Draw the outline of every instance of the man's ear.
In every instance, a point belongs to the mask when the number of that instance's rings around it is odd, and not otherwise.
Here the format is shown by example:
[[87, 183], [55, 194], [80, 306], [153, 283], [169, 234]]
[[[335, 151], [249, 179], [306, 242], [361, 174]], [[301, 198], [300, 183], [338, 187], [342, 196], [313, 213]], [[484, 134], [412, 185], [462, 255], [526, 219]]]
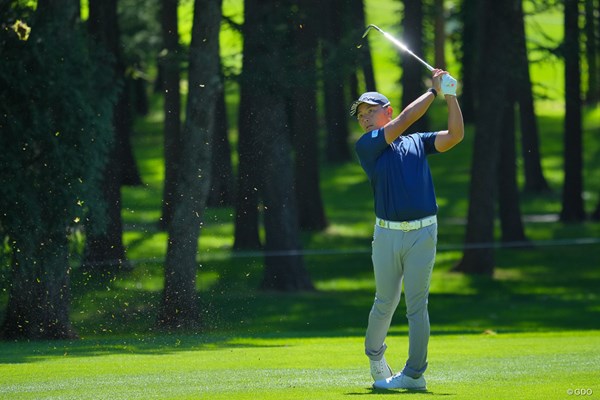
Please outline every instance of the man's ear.
[[393, 115], [393, 108], [391, 106], [387, 106], [389, 107], [386, 107], [386, 112], [388, 117], [391, 119]]

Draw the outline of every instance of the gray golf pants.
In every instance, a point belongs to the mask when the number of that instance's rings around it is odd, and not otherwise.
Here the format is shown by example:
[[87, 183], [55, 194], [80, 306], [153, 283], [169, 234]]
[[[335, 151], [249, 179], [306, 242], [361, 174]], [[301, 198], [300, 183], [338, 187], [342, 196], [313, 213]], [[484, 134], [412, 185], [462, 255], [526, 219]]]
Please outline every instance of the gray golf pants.
[[403, 371], [408, 377], [419, 378], [427, 368], [427, 351], [430, 333], [430, 327], [427, 307], [431, 275], [434, 266], [437, 240], [437, 223], [417, 230], [407, 232], [375, 226], [372, 248], [372, 259], [375, 277], [376, 291], [374, 303], [370, 313], [365, 340], [365, 353], [371, 359], [377, 361], [382, 358], [387, 347], [385, 341], [393, 315], [400, 301], [403, 280], [407, 315], [409, 330], [409, 341], [408, 358]]

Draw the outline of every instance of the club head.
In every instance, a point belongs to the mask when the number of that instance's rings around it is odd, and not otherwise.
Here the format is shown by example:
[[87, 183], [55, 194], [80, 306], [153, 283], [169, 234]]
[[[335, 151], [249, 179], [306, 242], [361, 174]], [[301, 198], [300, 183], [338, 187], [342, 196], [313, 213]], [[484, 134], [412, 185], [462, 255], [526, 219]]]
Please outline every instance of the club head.
[[[376, 26], [377, 25], [369, 24], [363, 34], [361, 39], [364, 39], [368, 34], [371, 29], [375, 29], [381, 32], [382, 32], [381, 29]], [[361, 48], [363, 43], [362, 41], [355, 47], [360, 48]]]

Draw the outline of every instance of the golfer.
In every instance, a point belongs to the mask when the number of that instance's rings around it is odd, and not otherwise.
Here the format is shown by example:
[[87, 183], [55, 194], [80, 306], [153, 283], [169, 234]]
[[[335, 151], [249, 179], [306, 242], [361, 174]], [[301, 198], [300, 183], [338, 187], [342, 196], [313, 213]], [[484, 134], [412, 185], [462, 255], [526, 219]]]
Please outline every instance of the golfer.
[[[428, 155], [448, 151], [463, 139], [464, 129], [462, 113], [456, 97], [456, 81], [444, 71], [435, 68], [433, 72], [433, 87], [410, 104], [395, 119], [389, 100], [382, 94], [375, 92], [364, 93], [351, 106], [350, 114], [355, 115], [364, 133], [357, 142], [355, 148], [361, 165], [368, 177], [374, 193], [375, 224], [372, 246], [372, 258], [376, 288], [375, 300], [369, 315], [365, 341], [365, 351], [370, 361], [371, 374], [375, 382], [373, 387], [382, 389], [401, 388], [426, 391], [426, 382], [423, 375], [427, 367], [427, 353], [430, 329], [427, 305], [431, 275], [435, 260], [437, 237], [437, 206], [432, 178], [427, 160]], [[393, 315], [400, 301], [403, 280], [409, 332], [408, 358], [401, 372], [394, 375], [384, 356], [387, 347], [385, 341]], [[413, 123], [423, 116], [435, 99], [438, 92], [444, 95], [448, 110], [448, 129], [443, 131], [402, 135]]]

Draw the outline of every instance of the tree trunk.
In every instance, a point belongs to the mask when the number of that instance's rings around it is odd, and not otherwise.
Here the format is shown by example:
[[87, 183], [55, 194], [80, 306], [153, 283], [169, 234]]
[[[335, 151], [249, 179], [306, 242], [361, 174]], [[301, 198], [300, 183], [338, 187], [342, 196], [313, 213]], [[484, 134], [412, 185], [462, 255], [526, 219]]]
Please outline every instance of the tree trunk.
[[[102, 184], [104, 201], [106, 205], [107, 224], [106, 229], [103, 233], [89, 233], [86, 238], [84, 254], [84, 259], [82, 267], [88, 269], [102, 269], [106, 270], [117, 269], [129, 269], [130, 265], [127, 259], [125, 249], [122, 238], [123, 234], [123, 226], [121, 214], [121, 199], [120, 168], [119, 163], [114, 161], [119, 157], [114, 154], [118, 151], [113, 145], [113, 149], [105, 170]], [[92, 224], [96, 223], [91, 217], [88, 223]]]
[[247, 49], [246, 40], [247, 36], [244, 36], [244, 68], [242, 72], [239, 117], [238, 156], [239, 160], [238, 167], [237, 187], [235, 208], [235, 219], [234, 250], [242, 250], [261, 249], [261, 244], [259, 233], [259, 196], [258, 191], [259, 181], [263, 175], [258, 164], [258, 146], [255, 140], [258, 128], [255, 118], [251, 109], [253, 103], [259, 101], [250, 88], [244, 81], [248, 78], [251, 61], [249, 61], [251, 50]]
[[[423, 42], [423, 8], [421, 0], [404, 0], [404, 12], [402, 22], [402, 40], [411, 51], [423, 58], [424, 51]], [[425, 70], [422, 65], [411, 56], [405, 53], [401, 53], [402, 79], [401, 77], [402, 95], [401, 108], [405, 107], [417, 98], [424, 92], [423, 79]], [[411, 125], [407, 133], [418, 132], [426, 132], [428, 129], [428, 118], [426, 113], [421, 118]]]
[[[586, 52], [586, 57], [588, 69], [588, 83], [586, 95], [586, 104], [593, 104], [600, 101], [600, 71], [598, 63], [598, 59], [600, 50], [600, 38], [598, 35], [598, 24], [600, 21], [600, 7], [597, 0], [585, 0], [585, 20]], [[595, 18], [599, 18], [597, 22]]]
[[434, 40], [435, 56], [434, 58], [435, 62], [434, 67], [446, 70], [445, 44], [446, 40], [445, 25], [446, 15], [444, 5], [444, 0], [434, 0]]
[[502, 140], [500, 140], [500, 151], [498, 177], [498, 200], [501, 229], [503, 242], [524, 242], [526, 238], [522, 221], [519, 200], [519, 194], [517, 182], [517, 176], [515, 142], [515, 116], [514, 103], [511, 101], [505, 104], [501, 130], [502, 134]]
[[539, 139], [537, 122], [534, 107], [534, 103], [529, 68], [529, 63], [527, 53], [523, 11], [522, 6], [522, 1], [516, 1], [514, 25], [514, 37], [516, 48], [514, 61], [516, 74], [516, 94], [519, 105], [521, 130], [521, 145], [524, 168], [525, 180], [525, 190], [529, 192], [538, 193], [548, 192], [550, 189], [542, 171], [539, 147]]
[[[217, 96], [215, 130], [213, 143], [214, 147], [212, 153], [212, 170], [211, 187], [208, 202], [208, 207], [221, 207], [234, 205], [234, 197], [233, 174], [231, 156], [231, 149], [228, 135], [229, 131], [229, 126], [227, 116], [225, 93], [223, 86]], [[218, 69], [221, 71], [221, 64]]]
[[600, 200], [599, 200], [593, 213], [592, 214], [591, 218], [596, 221], [599, 221], [600, 219]]
[[120, 147], [120, 161], [122, 165], [121, 182], [121, 186], [140, 186], [143, 184], [134, 155], [131, 138], [134, 120], [134, 116], [136, 112], [133, 93], [134, 87], [134, 81], [131, 77], [127, 76], [124, 67], [123, 72], [124, 81], [123, 82], [124, 87], [119, 97], [115, 112], [115, 130], [118, 135], [118, 144]]
[[265, 37], [261, 26], [257, 26], [259, 19], [259, 5], [251, 1], [252, 7], [244, 6], [244, 24], [242, 30], [244, 39], [243, 56], [243, 67], [240, 79], [240, 98], [238, 122], [239, 133], [238, 138], [238, 169], [235, 220], [235, 235], [234, 250], [261, 249], [261, 244], [259, 234], [259, 196], [258, 189], [260, 180], [264, 178], [264, 172], [260, 170], [260, 149], [257, 139], [261, 129], [259, 125], [255, 114], [257, 106], [265, 103], [259, 91], [261, 87], [260, 76], [264, 74], [261, 63], [259, 51]]
[[4, 323], [0, 329], [0, 337], [7, 339], [75, 339], [77, 335], [71, 325], [69, 316], [70, 304], [70, 293], [68, 257], [69, 249], [66, 233], [44, 237], [42, 229], [38, 228], [29, 233], [39, 239], [25, 238], [13, 238], [17, 251], [13, 252], [12, 273], [9, 297]]
[[295, 157], [294, 161], [295, 171], [294, 176], [296, 196], [299, 216], [300, 228], [304, 230], [318, 231], [324, 229], [327, 225], [320, 186], [317, 108], [317, 74], [316, 70], [317, 36], [316, 11], [313, 0], [298, 0], [299, 12], [290, 22], [292, 29], [291, 52], [294, 56], [291, 64], [286, 65], [290, 87], [289, 94], [286, 98], [287, 108], [290, 118], [290, 129]]
[[[361, 48], [352, 48], [353, 58], [356, 63], [356, 70], [352, 75], [356, 80], [358, 71], [362, 72], [364, 83], [364, 91], [376, 91], [376, 85], [369, 42], [366, 38], [362, 39], [361, 37], [367, 25], [366, 23], [363, 0], [351, 0], [348, 7], [349, 27], [352, 34], [352, 42], [361, 44]], [[357, 83], [357, 90], [351, 92], [351, 98], [356, 99], [363, 91], [358, 89], [358, 81]]]
[[159, 60], [161, 89], [164, 94], [164, 124], [163, 128], [164, 142], [164, 156], [165, 170], [162, 207], [162, 215], [159, 223], [160, 229], [167, 229], [173, 216], [173, 206], [175, 202], [176, 180], [177, 179], [181, 148], [181, 104], [180, 81], [180, 53], [177, 12], [178, 8], [178, 0], [161, 0], [161, 25], [164, 53]]
[[[509, 21], [510, 11], [500, 2], [480, 2], [477, 19], [481, 25], [481, 34], [479, 38], [477, 50], [481, 56], [481, 64], [487, 67], [483, 70], [479, 70], [480, 75], [476, 77], [476, 82], [487, 82], [487, 85], [478, 85], [476, 96], [487, 100], [479, 104], [475, 132], [475, 138], [472, 165], [468, 217], [465, 248], [462, 259], [454, 270], [467, 273], [493, 275], [494, 267], [494, 249], [490, 244], [494, 242], [494, 228], [495, 202], [497, 190], [498, 163], [500, 139], [503, 135], [502, 128], [502, 110], [510, 100], [507, 94], [508, 75], [510, 71], [505, 67], [510, 63], [505, 52], [496, 50], [508, 44], [512, 33]], [[488, 79], [491, 75], [495, 79]]]
[[186, 113], [186, 120], [182, 135], [181, 162], [177, 183], [173, 219], [169, 227], [169, 237], [165, 267], [165, 283], [162, 301], [158, 317], [158, 325], [165, 329], [196, 328], [200, 322], [197, 303], [196, 280], [198, 240], [202, 220], [210, 187], [212, 138], [215, 122], [215, 97], [220, 90], [219, 51], [219, 38], [222, 0], [196, 0], [194, 4], [194, 13], [190, 51], [189, 76], [189, 92]]
[[344, 84], [346, 80], [346, 67], [348, 60], [345, 60], [343, 46], [341, 46], [344, 8], [342, 0], [332, 0], [322, 4], [320, 17], [322, 29], [320, 33], [322, 40], [322, 67], [326, 132], [326, 160], [331, 163], [343, 163], [351, 160], [351, 154], [348, 141], [348, 102], [345, 95]]
[[[286, 118], [283, 99], [278, 99], [276, 94], [272, 92], [272, 107], [267, 114], [264, 122], [265, 134], [260, 140], [264, 145], [264, 156], [262, 160], [268, 181], [264, 182], [261, 187], [265, 205], [264, 220], [266, 236], [265, 245], [265, 269], [261, 289], [285, 291], [310, 290], [314, 289], [307, 271], [304, 266], [303, 257], [299, 252], [301, 249], [295, 193], [291, 184], [293, 180], [293, 174], [291, 166], [291, 145], [282, 131], [280, 122]], [[277, 140], [276, 135], [281, 135]]]
[[[289, 54], [290, 28], [286, 20], [292, 3], [285, 1], [246, 0], [245, 5], [246, 14], [244, 18], [249, 34], [245, 36], [244, 46], [250, 51], [246, 55], [253, 55], [253, 61], [250, 65], [244, 64], [244, 73], [253, 71], [255, 67], [260, 73], [248, 76], [247, 88], [262, 100], [247, 104], [247, 112], [254, 116], [253, 124], [260, 128], [252, 132], [258, 163], [253, 167], [261, 172], [258, 189], [264, 203], [265, 243], [265, 269], [261, 288], [287, 291], [312, 289], [312, 284], [304, 267], [300, 243], [297, 208], [293, 183], [291, 136], [288, 124], [281, 122], [290, 121], [286, 111], [284, 94], [288, 81], [284, 55]], [[246, 71], [247, 66], [252, 69]]]
[[[100, 234], [89, 235], [86, 241], [86, 248], [84, 258], [84, 267], [89, 268], [99, 267], [111, 269], [115, 267], [120, 268], [125, 267], [129, 268], [122, 239], [123, 235], [123, 227], [121, 215], [121, 187], [124, 181], [125, 171], [131, 167], [126, 165], [126, 160], [133, 160], [133, 156], [125, 152], [131, 152], [130, 137], [130, 113], [128, 91], [121, 89], [114, 110], [115, 139], [104, 174], [103, 188], [109, 221], [106, 231]], [[94, 40], [107, 50], [114, 60], [114, 80], [124, 85], [124, 76], [125, 68], [119, 43], [119, 31], [116, 0], [90, 0], [89, 5], [89, 31]]]
[[[361, 47], [362, 51], [361, 55], [359, 58], [363, 73], [365, 82], [366, 90], [364, 91], [376, 91], [376, 84], [374, 70], [373, 68], [371, 52], [368, 41], [365, 41], [364, 45]], [[364, 0], [360, 0], [360, 5], [357, 1], [356, 11], [358, 16], [358, 21], [362, 31], [362, 27], [366, 28], [366, 20], [364, 10]]]
[[475, 79], [479, 70], [479, 54], [476, 49], [477, 43], [481, 36], [483, 27], [481, 23], [478, 23], [477, 14], [477, 9], [481, 2], [476, 0], [463, 0], [460, 11], [460, 15], [462, 20], [462, 31], [460, 44], [461, 48], [462, 85], [461, 96], [461, 107], [463, 114], [465, 123], [470, 123], [474, 122], [477, 114], [477, 106], [476, 93], [479, 82]]
[[565, 0], [564, 20], [565, 30], [564, 46], [565, 72], [565, 91], [564, 154], [564, 169], [565, 173], [562, 197], [562, 208], [559, 219], [564, 222], [578, 222], [585, 219], [585, 214], [582, 195], [583, 187], [583, 181], [582, 170], [583, 166], [582, 153], [582, 115], [581, 104], [579, 50], [578, 0]]

